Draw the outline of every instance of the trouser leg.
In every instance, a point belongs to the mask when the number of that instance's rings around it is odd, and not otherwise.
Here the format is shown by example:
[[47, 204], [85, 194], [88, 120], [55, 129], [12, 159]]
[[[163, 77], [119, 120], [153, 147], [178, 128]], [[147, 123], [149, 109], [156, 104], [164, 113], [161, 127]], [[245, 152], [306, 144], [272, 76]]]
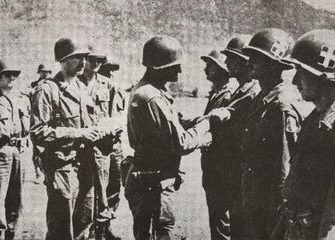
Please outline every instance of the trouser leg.
[[223, 194], [217, 186], [210, 189], [205, 189], [207, 204], [208, 206], [209, 220], [211, 235], [211, 240], [223, 240], [230, 239], [229, 213], [228, 214], [229, 207], [228, 198], [223, 196]]
[[51, 186], [47, 186], [47, 192], [48, 196], [47, 209], [46, 216], [47, 214], [47, 231], [46, 240], [74, 240], [73, 227], [72, 217], [74, 209], [75, 198], [66, 198], [62, 195], [60, 191], [56, 190]]
[[123, 159], [123, 155], [122, 150], [120, 150], [112, 153], [110, 157], [111, 157], [111, 162], [109, 172], [109, 181], [107, 189], [108, 206], [114, 210], [115, 211], [117, 210], [119, 203], [120, 199], [119, 196], [121, 185], [121, 175], [120, 166], [121, 162]]
[[4, 230], [7, 229], [6, 210], [6, 203], [5, 205], [11, 175], [13, 162], [13, 158], [14, 154], [13, 151], [13, 147], [7, 146], [3, 146], [0, 150], [0, 230]]
[[74, 235], [77, 239], [82, 239], [89, 234], [89, 229], [93, 223], [94, 215], [94, 195], [95, 197], [94, 190], [95, 192], [94, 183], [94, 177], [92, 163], [88, 161], [83, 161], [80, 166], [78, 174], [79, 184], [78, 195], [76, 200], [75, 207], [73, 215]]
[[23, 185], [21, 166], [20, 155], [18, 151], [14, 151], [10, 177], [8, 189], [7, 194], [5, 201], [6, 214], [7, 224], [8, 229], [7, 230], [7, 239], [14, 239], [14, 235], [17, 231], [19, 223], [19, 218], [21, 214], [22, 204], [22, 183]]
[[155, 191], [151, 190], [147, 187], [143, 186], [139, 181], [130, 178], [128, 182], [125, 190], [125, 194], [129, 204], [130, 209], [132, 213], [134, 222], [133, 229], [134, 235], [136, 240], [143, 240], [150, 239], [151, 220], [154, 215], [155, 219], [153, 223], [156, 238], [161, 240], [166, 239], [171, 239], [171, 233], [175, 223], [175, 218], [173, 214], [173, 204], [174, 192], [173, 187], [169, 187], [163, 190], [159, 191]]

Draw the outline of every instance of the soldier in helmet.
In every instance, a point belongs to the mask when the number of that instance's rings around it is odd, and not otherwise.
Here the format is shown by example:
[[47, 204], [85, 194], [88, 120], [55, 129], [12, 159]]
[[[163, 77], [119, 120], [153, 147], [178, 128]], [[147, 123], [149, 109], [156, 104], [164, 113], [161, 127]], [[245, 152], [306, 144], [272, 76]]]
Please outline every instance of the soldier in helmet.
[[244, 204], [244, 214], [245, 220], [244, 231], [245, 239], [249, 239], [268, 240], [278, 218], [277, 209], [282, 204], [283, 200], [281, 192], [285, 178], [288, 174], [291, 151], [295, 143], [297, 135], [300, 129], [300, 124], [301, 114], [297, 111], [298, 95], [293, 89], [291, 84], [283, 82], [281, 75], [284, 70], [290, 69], [293, 67], [282, 60], [289, 55], [293, 44], [293, 40], [285, 31], [278, 29], [270, 28], [259, 32], [253, 36], [248, 46], [242, 50], [249, 56], [252, 77], [257, 79], [261, 87], [261, 91], [253, 101], [249, 109], [246, 119], [240, 145], [243, 167], [242, 188]]
[[[110, 129], [102, 129], [94, 126], [94, 104], [87, 92], [86, 86], [79, 80], [77, 76], [83, 73], [87, 55], [89, 52], [87, 48], [81, 47], [81, 45], [67, 38], [62, 38], [56, 42], [54, 47], [55, 59], [61, 64], [61, 69], [52, 80], [47, 80], [41, 84], [34, 95], [32, 110], [32, 126], [31, 137], [35, 144], [41, 146], [45, 149], [42, 157], [43, 165], [45, 172], [45, 183], [48, 196], [47, 209], [47, 225], [48, 229], [46, 239], [62, 239], [67, 240], [80, 239], [84, 231], [92, 223], [81, 218], [83, 209], [78, 208], [74, 212], [74, 207], [77, 200], [78, 191], [84, 192], [87, 181], [91, 181], [87, 172], [87, 168], [80, 166], [86, 166], [94, 161], [93, 150], [94, 142], [100, 140], [106, 135], [110, 134]], [[86, 202], [86, 194], [80, 193], [84, 197], [78, 200]]]
[[[123, 157], [121, 142], [121, 135], [111, 136], [95, 143], [94, 156], [97, 173], [94, 177], [95, 193], [96, 204], [92, 204], [96, 210], [95, 219], [95, 233], [96, 239], [102, 239], [106, 236], [106, 239], [117, 239], [113, 235], [109, 227], [111, 219], [115, 218], [114, 213], [118, 207], [119, 201], [119, 195], [121, 184], [120, 167], [120, 163]], [[96, 125], [104, 126], [108, 127], [108, 125], [113, 124], [117, 121], [121, 125], [123, 113], [125, 106], [125, 99], [123, 91], [117, 87], [116, 83], [112, 81], [110, 71], [115, 69], [115, 64], [111, 66], [107, 61], [107, 57], [101, 53], [97, 53], [91, 46], [91, 52], [88, 56], [83, 75], [79, 75], [79, 79], [87, 86], [89, 94], [95, 104], [94, 111], [97, 118]], [[104, 65], [103, 73], [109, 77], [102, 76], [100, 69]], [[91, 205], [87, 212], [89, 213], [91, 209]], [[118, 130], [121, 134], [122, 127]]]
[[225, 64], [226, 62], [230, 78], [236, 79], [240, 86], [231, 97], [224, 107], [214, 109], [209, 114], [217, 113], [218, 121], [214, 118], [212, 122], [213, 134], [213, 143], [209, 149], [217, 147], [216, 161], [210, 162], [213, 173], [217, 173], [211, 180], [215, 179], [217, 188], [212, 188], [219, 197], [215, 206], [217, 207], [221, 206], [222, 210], [217, 209], [214, 216], [219, 216], [220, 212], [229, 212], [229, 221], [230, 227], [226, 233], [222, 232], [223, 226], [222, 227], [223, 219], [217, 218], [217, 224], [212, 227], [215, 234], [212, 234], [212, 239], [227, 239], [227, 235], [232, 239], [242, 239], [243, 235], [243, 219], [242, 210], [241, 181], [241, 172], [242, 172], [240, 155], [238, 154], [240, 150], [240, 142], [241, 132], [245, 123], [245, 117], [248, 113], [248, 109], [253, 100], [260, 93], [260, 87], [257, 80], [251, 80], [249, 72], [248, 61], [249, 57], [241, 49], [247, 46], [250, 40], [251, 36], [245, 35], [231, 39], [225, 50], [221, 51], [226, 57]]
[[[45, 79], [50, 79], [50, 76], [52, 72], [50, 68], [47, 68], [44, 64], [40, 64], [38, 67], [37, 72], [39, 75], [39, 79], [31, 83], [31, 89], [29, 94], [30, 102], [32, 102], [33, 96], [37, 88], [37, 85], [42, 83]], [[34, 182], [38, 184], [42, 183], [43, 179], [42, 167], [41, 162], [40, 156], [43, 151], [43, 148], [37, 147], [33, 144], [33, 162], [35, 170], [35, 174], [36, 178]]]
[[21, 158], [21, 153], [23, 153], [29, 131], [29, 113], [23, 109], [28, 106], [21, 103], [21, 99], [17, 95], [13, 94], [13, 89], [16, 85], [17, 79], [21, 72], [11, 64], [9, 64], [8, 60], [0, 60], [0, 144], [1, 174], [0, 187], [0, 230], [2, 234], [5, 229], [5, 239], [19, 239], [21, 235], [18, 235], [18, 226], [22, 203], [22, 185], [23, 181], [22, 177]]
[[296, 150], [292, 157], [292, 167], [284, 185], [283, 196], [287, 201], [280, 210], [283, 217], [286, 228], [285, 238], [280, 238], [289, 240], [298, 239], [304, 240], [311, 239], [333, 239], [334, 236], [329, 233], [334, 229], [335, 205], [335, 183], [334, 179], [335, 165], [334, 159], [335, 151], [334, 122], [335, 116], [335, 31], [322, 29], [318, 29], [306, 33], [299, 38], [294, 45], [290, 61], [295, 64], [297, 72], [294, 77], [293, 83], [296, 84], [304, 100], [311, 102], [315, 105], [315, 109], [306, 119], [302, 127], [301, 133], [298, 139], [298, 145]]
[[175, 220], [172, 209], [173, 205], [174, 192], [179, 188], [178, 171], [182, 155], [190, 152], [198, 147], [207, 146], [211, 141], [211, 135], [209, 131], [209, 122], [208, 117], [186, 131], [179, 122], [178, 115], [172, 108], [173, 99], [167, 92], [165, 86], [167, 82], [178, 82], [178, 75], [181, 71], [182, 46], [177, 39], [167, 36], [155, 36], [144, 45], [143, 54], [143, 65], [147, 67], [143, 77], [133, 90], [130, 97], [128, 113], [128, 134], [130, 146], [135, 150], [134, 160], [126, 180], [125, 192], [133, 217], [134, 223], [133, 228], [135, 239], [141, 240], [150, 239], [150, 224], [152, 220], [153, 234], [154, 239], [170, 239]]
[[[228, 212], [227, 202], [224, 200], [227, 192], [223, 185], [223, 181], [221, 181], [221, 172], [218, 166], [220, 163], [219, 159], [222, 153], [222, 149], [221, 142], [218, 135], [213, 130], [213, 132], [217, 137], [212, 139], [214, 140], [211, 146], [200, 149], [202, 153], [201, 159], [201, 163], [203, 174], [203, 185], [206, 195], [211, 233], [211, 239], [228, 239], [230, 235], [229, 231]], [[232, 96], [238, 87], [239, 85], [235, 78], [229, 78], [229, 74], [227, 66], [225, 62], [226, 60], [226, 56], [213, 49], [208, 55], [200, 57], [206, 62], [205, 72], [208, 80], [213, 83], [213, 92], [209, 100], [204, 113], [205, 116], [214, 109], [227, 106]], [[217, 127], [214, 123], [212, 127], [217, 129]]]
[[39, 76], [38, 80], [31, 83], [31, 87], [34, 88], [35, 88], [40, 81], [45, 79], [49, 79], [51, 74], [52, 74], [52, 70], [48, 68], [45, 68], [47, 67], [43, 64], [40, 64], [38, 67], [37, 72], [39, 75]]

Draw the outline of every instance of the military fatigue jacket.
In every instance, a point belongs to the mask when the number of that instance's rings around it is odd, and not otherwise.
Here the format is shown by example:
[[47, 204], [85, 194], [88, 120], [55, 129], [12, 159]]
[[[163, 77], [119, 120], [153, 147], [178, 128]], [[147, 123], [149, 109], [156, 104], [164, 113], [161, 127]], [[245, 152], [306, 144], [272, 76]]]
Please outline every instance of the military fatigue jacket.
[[[123, 115], [125, 108], [125, 95], [124, 91], [113, 84], [111, 79], [105, 77], [99, 74], [96, 74], [94, 79], [87, 84], [88, 93], [91, 97], [94, 103], [94, 111], [95, 119], [94, 121], [96, 125], [101, 125], [107, 127], [109, 127], [117, 122], [119, 123], [123, 122]], [[121, 151], [121, 138], [115, 139], [112, 137], [105, 139], [105, 138], [97, 143], [99, 149], [106, 153], [110, 153], [113, 149]], [[78, 78], [86, 85], [85, 75], [82, 75]]]
[[210, 111], [216, 108], [218, 108], [226, 106], [235, 92], [239, 86], [239, 85], [236, 79], [234, 78], [230, 78], [227, 84], [226, 84], [217, 92], [213, 92], [213, 93], [210, 97], [204, 113], [204, 115], [208, 114]]
[[196, 148], [210, 144], [211, 140], [211, 135], [209, 132], [209, 125], [208, 118], [186, 131], [179, 122], [177, 114], [172, 108], [173, 99], [167, 92], [165, 88], [159, 87], [150, 82], [144, 77], [134, 89], [130, 97], [128, 113], [128, 134], [130, 145], [135, 151], [135, 155], [139, 155], [144, 159], [139, 160], [138, 165], [144, 169], [154, 169], [162, 171], [167, 178], [176, 176], [178, 172], [181, 156], [182, 155], [190, 152]]
[[232, 97], [227, 105], [229, 108], [231, 113], [231, 117], [228, 121], [218, 125], [217, 128], [213, 132], [213, 143], [216, 139], [220, 139], [220, 147], [218, 159], [219, 164], [217, 167], [221, 169], [222, 174], [226, 176], [226, 180], [233, 176], [237, 176], [235, 170], [240, 170], [241, 166], [241, 159], [239, 159], [240, 154], [241, 134], [243, 130], [246, 123], [246, 118], [248, 114], [250, 106], [256, 97], [260, 92], [261, 89], [257, 80], [253, 80], [250, 82], [248, 82], [236, 90]]
[[320, 220], [320, 216], [324, 215], [320, 229], [320, 233], [322, 237], [326, 237], [328, 231], [334, 227], [335, 213], [335, 164], [334, 158], [335, 154], [335, 102], [324, 112], [313, 111], [303, 124], [301, 133], [298, 139], [296, 151], [292, 157], [292, 165], [290, 173], [286, 180], [283, 192], [284, 198], [290, 202], [312, 210], [315, 218]]
[[294, 103], [298, 101], [297, 94], [293, 95], [292, 85], [281, 83], [275, 87], [266, 95], [261, 92], [255, 99], [249, 109], [249, 114], [246, 119], [242, 135], [241, 150], [241, 158], [243, 162], [243, 191], [245, 203], [245, 217], [249, 221], [246, 226], [247, 238], [264, 236], [261, 234], [269, 234], [278, 220], [277, 208], [282, 204], [283, 200], [281, 191], [290, 166], [289, 162], [296, 139], [298, 133], [300, 129], [301, 116], [294, 106]]
[[19, 140], [23, 137], [27, 136], [29, 134], [30, 116], [30, 107], [28, 102], [26, 101], [24, 96], [17, 97], [11, 96], [4, 96], [0, 91], [0, 147], [1, 147], [7, 144], [16, 143], [9, 141], [14, 139]]
[[35, 144], [44, 147], [49, 156], [52, 155], [58, 159], [65, 162], [74, 158], [77, 153], [78, 147], [81, 143], [75, 141], [73, 133], [74, 129], [88, 127], [93, 125], [94, 105], [87, 92], [86, 86], [78, 80], [76, 80], [74, 86], [67, 84], [63, 79], [61, 72], [59, 72], [52, 81], [47, 80], [42, 84], [38, 88], [34, 95], [32, 109], [32, 122], [31, 137]]

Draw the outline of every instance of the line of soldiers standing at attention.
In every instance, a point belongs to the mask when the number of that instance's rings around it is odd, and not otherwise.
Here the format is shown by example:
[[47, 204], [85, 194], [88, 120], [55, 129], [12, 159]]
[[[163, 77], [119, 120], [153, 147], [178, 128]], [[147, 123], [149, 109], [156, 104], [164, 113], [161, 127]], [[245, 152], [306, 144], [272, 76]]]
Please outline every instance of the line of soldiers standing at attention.
[[[167, 36], [155, 36], [145, 43], [143, 50], [143, 65], [147, 68], [144, 76], [132, 90], [129, 101], [127, 124], [129, 143], [135, 154], [123, 159], [120, 137], [124, 128], [121, 116], [125, 107], [124, 94], [114, 84], [110, 74], [119, 67], [110, 63], [104, 53], [100, 53], [93, 47], [82, 46], [70, 39], [59, 39], [54, 46], [55, 60], [60, 63], [61, 70], [52, 78], [45, 76], [32, 83], [33, 91], [28, 98], [12, 93], [20, 70], [4, 59], [0, 63], [0, 228], [5, 234], [5, 239], [20, 239], [18, 225], [22, 203], [23, 170], [19, 160], [25, 157], [29, 134], [34, 146], [34, 159], [37, 179], [43, 170], [48, 199], [46, 215], [47, 221], [47, 240], [98, 239], [120, 239], [113, 235], [109, 226], [119, 202], [120, 181], [122, 177], [126, 198], [133, 216], [133, 233], [136, 240], [157, 239], [172, 239], [175, 218], [173, 209], [175, 193], [182, 183], [182, 173], [179, 169], [181, 157], [200, 147], [201, 153], [202, 178], [208, 207], [211, 239], [264, 240], [296, 240], [331, 239], [335, 216], [335, 187], [334, 174], [335, 138], [333, 129], [335, 118], [335, 30], [314, 30], [302, 35], [295, 43], [291, 36], [283, 30], [272, 28], [261, 31], [252, 36], [242, 35], [232, 39], [223, 51], [214, 50], [201, 58], [205, 63], [205, 73], [213, 88], [204, 114], [189, 120], [173, 109], [173, 99], [165, 88], [165, 83], [178, 81], [178, 74], [182, 72], [182, 46], [177, 39]], [[293, 81], [284, 81], [282, 77], [283, 71], [296, 69]], [[41, 65], [38, 72], [52, 73]], [[315, 107], [311, 108], [306, 102], [312, 102]]]

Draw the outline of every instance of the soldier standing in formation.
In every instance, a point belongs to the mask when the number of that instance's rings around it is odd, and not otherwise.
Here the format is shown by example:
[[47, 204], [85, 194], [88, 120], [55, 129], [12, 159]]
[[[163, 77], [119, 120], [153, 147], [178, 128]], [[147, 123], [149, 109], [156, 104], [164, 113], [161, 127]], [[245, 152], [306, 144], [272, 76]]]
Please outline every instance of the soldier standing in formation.
[[293, 62], [296, 66], [297, 71], [293, 81], [297, 86], [305, 101], [311, 102], [315, 105], [315, 109], [306, 119], [302, 127], [301, 132], [298, 138], [297, 148], [292, 157], [292, 166], [289, 175], [286, 180], [283, 192], [284, 197], [287, 201], [280, 210], [287, 231], [281, 239], [289, 240], [298, 239], [304, 240], [315, 239], [331, 239], [330, 231], [334, 229], [335, 206], [335, 164], [334, 160], [335, 152], [335, 137], [334, 133], [335, 117], [335, 31], [331, 30], [314, 30], [305, 34], [299, 38], [294, 46], [291, 57]]
[[249, 44], [244, 50], [250, 57], [249, 61], [252, 69], [252, 76], [259, 81], [261, 87], [261, 91], [252, 104], [244, 129], [241, 146], [243, 161], [243, 172], [242, 187], [244, 203], [245, 230], [245, 239], [253, 239], [266, 240], [270, 239], [271, 233], [278, 219], [277, 209], [283, 203], [282, 190], [283, 184], [289, 170], [289, 166], [290, 156], [300, 129], [300, 123], [301, 117], [294, 104], [298, 102], [298, 93], [291, 89], [292, 85], [284, 83], [281, 77], [283, 70], [287, 70], [293, 67], [281, 60], [288, 56], [291, 50], [293, 43], [293, 39], [285, 32], [279, 29], [266, 29], [254, 35]]
[[[94, 177], [95, 195], [95, 204], [87, 205], [88, 211], [96, 209], [94, 218], [96, 239], [116, 239], [109, 228], [110, 222], [115, 216], [114, 212], [116, 211], [119, 202], [120, 182], [120, 163], [123, 158], [120, 134], [115, 138], [112, 134], [109, 138], [105, 138], [95, 143], [94, 156], [97, 172]], [[83, 75], [79, 76], [80, 80], [87, 86], [88, 92], [95, 104], [94, 109], [96, 120], [96, 125], [107, 127], [116, 123], [122, 121], [122, 116], [125, 106], [124, 94], [117, 88], [115, 83], [113, 83], [111, 78], [108, 78], [99, 74], [100, 67], [108, 62], [105, 55], [96, 53], [92, 47], [91, 52], [88, 56]], [[122, 128], [118, 129], [121, 133]]]
[[260, 87], [257, 80], [251, 80], [248, 64], [249, 57], [241, 50], [249, 43], [251, 36], [243, 35], [238, 37], [231, 39], [226, 48], [222, 53], [226, 55], [226, 62], [229, 72], [229, 76], [236, 79], [240, 86], [231, 97], [226, 107], [214, 110], [212, 112], [216, 111], [220, 114], [220, 121], [216, 123], [216, 127], [213, 133], [213, 143], [221, 140], [216, 144], [220, 146], [220, 153], [216, 164], [218, 175], [223, 186], [224, 191], [221, 195], [221, 202], [229, 213], [230, 230], [229, 232], [231, 240], [239, 240], [243, 238], [243, 224], [241, 186], [242, 171], [240, 155], [238, 154], [240, 150], [240, 139], [242, 130], [246, 120], [245, 117], [248, 112], [248, 109], [253, 100], [260, 93]]
[[[33, 145], [33, 156], [32, 158], [34, 166], [36, 178], [34, 182], [38, 184], [42, 183], [43, 180], [42, 165], [40, 156], [43, 151], [43, 148], [39, 147], [34, 144]], [[43, 83], [45, 79], [50, 79], [50, 76], [52, 73], [51, 69], [47, 68], [46, 68], [44, 64], [40, 64], [38, 67], [37, 72], [39, 75], [39, 79], [31, 83], [31, 90], [29, 96], [31, 104], [32, 102], [34, 93], [35, 93], [38, 88], [38, 85]]]
[[[45, 181], [47, 189], [48, 198], [47, 207], [47, 225], [48, 229], [46, 239], [58, 239], [71, 240], [81, 235], [86, 223], [81, 217], [81, 213], [79, 208], [74, 214], [74, 209], [79, 189], [84, 191], [85, 182], [78, 182], [78, 167], [94, 161], [92, 145], [91, 143], [101, 138], [101, 133], [93, 127], [94, 105], [90, 97], [87, 93], [86, 86], [79, 81], [77, 75], [83, 73], [87, 54], [89, 53], [88, 49], [83, 48], [69, 39], [59, 39], [55, 45], [55, 59], [61, 64], [61, 71], [50, 81], [45, 81], [39, 88], [34, 95], [32, 110], [33, 110], [31, 135], [32, 139], [36, 145], [40, 145], [45, 149], [43, 153], [42, 159], [45, 172]], [[85, 176], [85, 169], [79, 168], [79, 175]]]
[[18, 224], [21, 213], [22, 201], [22, 187], [23, 179], [21, 165], [21, 156], [26, 147], [27, 139], [29, 132], [29, 113], [22, 109], [27, 109], [27, 105], [23, 105], [19, 97], [13, 94], [13, 88], [15, 87], [17, 79], [21, 71], [15, 68], [11, 65], [7, 65], [7, 61], [0, 61], [0, 157], [1, 161], [0, 202], [0, 230], [2, 234], [5, 229], [5, 239], [17, 239], [21, 237], [18, 231]]
[[172, 98], [167, 92], [164, 86], [167, 82], [176, 82], [181, 69], [182, 48], [178, 40], [167, 36], [158, 36], [149, 40], [145, 45], [143, 51], [143, 64], [147, 69], [142, 79], [134, 88], [130, 97], [128, 113], [128, 133], [130, 145], [135, 151], [135, 157], [128, 176], [125, 188], [125, 195], [128, 201], [133, 217], [134, 223], [133, 227], [135, 239], [140, 240], [150, 239], [150, 229], [152, 220], [152, 234], [158, 239], [171, 239], [175, 219], [172, 209], [173, 205], [174, 191], [179, 188], [178, 171], [182, 155], [190, 152], [199, 147], [208, 145], [211, 141], [211, 136], [209, 132], [209, 122], [207, 118], [186, 131], [180, 123], [177, 114], [172, 108]]
[[[216, 128], [213, 131], [213, 143], [208, 147], [202, 148], [201, 164], [203, 173], [202, 182], [206, 195], [211, 233], [211, 239], [228, 239], [230, 235], [229, 230], [229, 223], [228, 208], [224, 199], [227, 194], [227, 189], [223, 187], [224, 182], [221, 178], [222, 174], [219, 167], [221, 158], [222, 147], [219, 135], [214, 134], [218, 128], [217, 124], [213, 124], [212, 128]], [[226, 57], [215, 50], [212, 50], [209, 55], [200, 57], [206, 62], [205, 72], [208, 80], [213, 83], [213, 91], [205, 110], [204, 115], [207, 115], [211, 110], [222, 107], [228, 106], [229, 101], [239, 85], [235, 78], [229, 78], [228, 68], [225, 62]]]

